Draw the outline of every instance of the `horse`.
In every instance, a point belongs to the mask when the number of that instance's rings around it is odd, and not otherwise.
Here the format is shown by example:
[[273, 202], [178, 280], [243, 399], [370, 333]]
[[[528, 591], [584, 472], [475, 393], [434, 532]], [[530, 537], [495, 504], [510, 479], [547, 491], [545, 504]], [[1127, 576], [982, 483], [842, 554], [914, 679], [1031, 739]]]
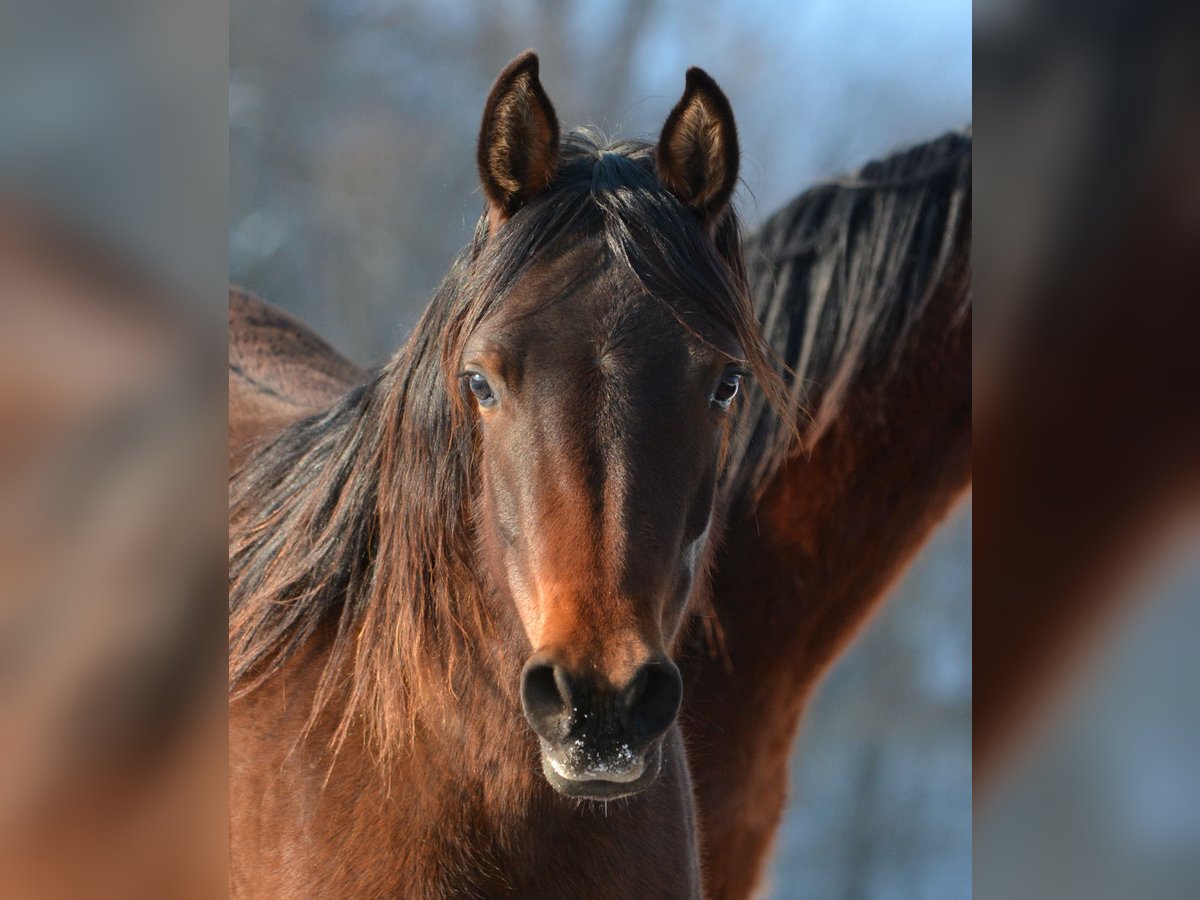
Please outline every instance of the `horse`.
[[[960, 495], [969, 478], [970, 270], [970, 135], [951, 134], [868, 165], [857, 176], [815, 187], [772, 218], [743, 244], [759, 323], [777, 353], [793, 370], [789, 408], [800, 423], [802, 441], [795, 443], [759, 397], [741, 414], [755, 421], [733, 453], [740, 461], [723, 490], [741, 497], [727, 534], [712, 564], [710, 603], [695, 614], [683, 641], [684, 718], [695, 782], [706, 893], [714, 897], [747, 897], [761, 877], [786, 794], [786, 762], [806, 700], [820, 677], [933, 527]], [[249, 321], [285, 322], [263, 302], [235, 294], [230, 332], [253, 333]], [[312, 368], [319, 374], [347, 364], [323, 343]], [[804, 645], [763, 640], [788, 628]], [[307, 337], [274, 344], [309, 348], [318, 346]], [[271, 381], [271, 389], [289, 396], [290, 380]], [[758, 540], [767, 521], [777, 522], [776, 536]], [[356, 383], [349, 379], [331, 390], [329, 402]], [[806, 523], [812, 531], [801, 535], [795, 523]], [[286, 365], [305, 366], [304, 356]]]
[[821, 676], [854, 635], [923, 542], [969, 485], [971, 471], [971, 336], [970, 247], [971, 139], [969, 133], [953, 133], [864, 166], [855, 176], [814, 187], [771, 217], [743, 246], [760, 326], [789, 376], [789, 418], [781, 418], [754, 385], [723, 492], [725, 535], [714, 561], [709, 605], [695, 615], [681, 663], [686, 687], [682, 716], [697, 793], [707, 896], [724, 900], [751, 896], [760, 879], [784, 805], [791, 748], [806, 703]]
[[[334, 363], [295, 398], [240, 410], [260, 419], [232, 432], [238, 440], [302, 414], [264, 443], [240, 451], [230, 482], [230, 772], [231, 892], [236, 896], [697, 897], [701, 890], [693, 789], [678, 719], [684, 682], [673, 657], [692, 613], [706, 604], [709, 568], [723, 525], [717, 487], [749, 380], [769, 405], [785, 401], [785, 386], [754, 317], [731, 199], [740, 157], [728, 99], [706, 72], [693, 68], [657, 142], [602, 143], [589, 132], [561, 134], [533, 53], [527, 51], [501, 72], [485, 103], [477, 160], [486, 203], [471, 242], [455, 262], [412, 335], [390, 362], [323, 410], [314, 408], [354, 371]], [[247, 389], [272, 389], [272, 378], [246, 366], [230, 377]], [[288, 332], [260, 308], [258, 336]], [[234, 363], [253, 359], [244, 345]]]
[[[733, 454], [741, 462], [723, 490], [743, 498], [713, 564], [711, 604], [689, 624], [681, 662], [687, 686], [683, 709], [700, 815], [706, 890], [710, 896], [745, 897], [760, 878], [786, 794], [786, 760], [806, 700], [824, 670], [969, 481], [970, 271], [970, 135], [952, 134], [868, 165], [856, 176], [813, 188], [776, 215], [744, 244], [759, 323], [780, 357], [794, 370], [789, 408], [800, 423], [802, 442], [795, 443], [758, 397], [743, 415], [756, 421]], [[230, 331], [245, 331], [246, 314], [237, 313]], [[779, 527], [760, 542], [768, 514]], [[796, 643], [763, 639], [767, 635], [796, 635]], [[348, 379], [329, 396], [352, 387]], [[289, 393], [286, 381], [272, 388]]]

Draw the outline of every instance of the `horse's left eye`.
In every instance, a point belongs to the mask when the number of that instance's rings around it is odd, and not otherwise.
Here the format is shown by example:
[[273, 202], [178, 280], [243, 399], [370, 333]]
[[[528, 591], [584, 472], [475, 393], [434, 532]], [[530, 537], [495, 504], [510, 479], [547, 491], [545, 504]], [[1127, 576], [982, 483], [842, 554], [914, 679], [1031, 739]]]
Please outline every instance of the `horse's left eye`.
[[471, 372], [466, 375], [468, 387], [481, 407], [490, 407], [494, 405], [497, 398], [492, 388], [485, 377], [477, 372]]
[[711, 399], [712, 404], [717, 408], [723, 410], [727, 410], [738, 392], [742, 376], [740, 372], [732, 371], [726, 371], [714, 390]]

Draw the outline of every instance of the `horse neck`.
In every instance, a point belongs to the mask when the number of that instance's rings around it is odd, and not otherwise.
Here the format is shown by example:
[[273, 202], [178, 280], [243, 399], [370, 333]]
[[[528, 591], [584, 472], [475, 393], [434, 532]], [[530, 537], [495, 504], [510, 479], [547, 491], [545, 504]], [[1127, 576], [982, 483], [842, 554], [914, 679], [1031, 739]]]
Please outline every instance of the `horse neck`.
[[[749, 564], [766, 589], [756, 594], [755, 617], [739, 616], [747, 627], [732, 628], [730, 655], [751, 653], [787, 669], [791, 685], [810, 685], [842, 648], [968, 483], [970, 471], [970, 317], [962, 312], [966, 273], [959, 268], [935, 290], [928, 308], [906, 340], [906, 347], [884, 376], [862, 379], [851, 387], [837, 415], [807, 452], [791, 456], [765, 486], [760, 499], [734, 528], [725, 556], [734, 571], [744, 572]], [[718, 603], [731, 595], [717, 588]], [[769, 621], [776, 624], [768, 631], [758, 629]]]
[[[799, 440], [787, 449], [788, 433], [759, 418], [739, 472], [762, 480], [734, 486], [732, 513], [723, 551], [717, 561], [714, 604], [732, 662], [786, 669], [793, 697], [801, 696], [840, 649], [966, 485], [970, 469], [970, 139], [952, 133], [867, 170], [866, 186], [820, 188], [783, 210], [747, 248], [755, 269], [752, 278], [764, 331], [785, 360], [798, 368], [792, 395], [802, 406]], [[920, 175], [901, 177], [914, 166]]]
[[970, 481], [970, 377], [969, 244], [961, 244], [891, 360], [866, 364], [848, 385], [837, 407], [813, 440], [802, 428], [797, 446], [731, 522], [714, 574], [713, 606], [724, 635], [724, 649], [740, 682], [752, 677], [783, 686], [786, 705], [798, 711], [813, 684], [842, 649]]
[[[807, 454], [793, 455], [766, 483], [758, 501], [731, 519], [713, 574], [711, 604], [721, 634], [722, 653], [693, 652], [681, 659], [686, 685], [682, 720], [689, 741], [705, 852], [705, 892], [709, 896], [748, 897], [759, 878], [782, 813], [793, 738], [812, 688], [967, 484], [970, 470], [970, 322], [961, 318], [966, 276], [963, 268], [937, 290], [888, 377], [851, 383], [839, 412]], [[729, 759], [747, 760], [731, 773]]]

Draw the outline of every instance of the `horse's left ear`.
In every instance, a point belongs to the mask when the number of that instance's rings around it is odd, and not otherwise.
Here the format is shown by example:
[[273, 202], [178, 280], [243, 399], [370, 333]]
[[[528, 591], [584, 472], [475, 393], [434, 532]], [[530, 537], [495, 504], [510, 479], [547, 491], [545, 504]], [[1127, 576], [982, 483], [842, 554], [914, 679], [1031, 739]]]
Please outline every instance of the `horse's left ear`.
[[488, 204], [488, 218], [493, 228], [510, 218], [518, 209], [548, 188], [556, 172], [559, 135], [556, 113], [540, 82], [538, 56], [527, 50], [511, 62], [498, 76], [485, 105], [477, 152], [479, 172]]
[[735, 123], [729, 101], [713, 79], [699, 67], [688, 69], [684, 94], [666, 121], [656, 150], [659, 178], [677, 198], [696, 213], [706, 227], [714, 229], [727, 209], [737, 180], [740, 156]]

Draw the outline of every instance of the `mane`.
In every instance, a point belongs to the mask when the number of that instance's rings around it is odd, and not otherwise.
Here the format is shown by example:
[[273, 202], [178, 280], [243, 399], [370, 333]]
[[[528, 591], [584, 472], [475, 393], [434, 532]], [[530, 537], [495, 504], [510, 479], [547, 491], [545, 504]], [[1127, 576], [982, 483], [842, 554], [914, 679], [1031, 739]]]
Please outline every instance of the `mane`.
[[663, 188], [654, 170], [653, 145], [630, 141], [606, 145], [589, 131], [564, 137], [554, 184], [542, 196], [518, 211], [492, 241], [488, 239], [486, 217], [481, 217], [469, 246], [458, 256], [409, 340], [370, 382], [348, 394], [332, 408], [295, 424], [243, 463], [231, 477], [230, 592], [230, 688], [233, 698], [246, 696], [311, 647], [327, 650], [309, 720], [310, 729], [324, 709], [337, 707], [336, 745], [355, 721], [364, 723], [374, 748], [385, 755], [411, 734], [416, 697], [446, 689], [457, 663], [495, 653], [483, 639], [497, 643], [489, 586], [478, 568], [470, 522], [477, 452], [474, 418], [454, 379], [464, 342], [530, 268], [578, 240], [600, 235], [606, 253], [700, 339], [718, 329], [738, 341], [767, 398], [783, 398], [783, 387], [758, 331], [741, 261], [736, 217], [730, 213], [713, 241], [688, 211]]
[[[946, 277], [969, 265], [972, 140], [969, 131], [949, 134], [868, 164], [850, 177], [814, 186], [771, 217], [743, 243], [750, 287], [762, 331], [783, 367], [788, 384], [787, 409], [802, 411], [801, 443], [795, 442], [794, 423], [775, 414], [771, 400], [753, 386], [727, 478], [727, 503], [752, 503], [781, 465], [798, 450], [811, 451], [842, 413], [851, 387], [873, 378], [880, 381], [895, 373], [914, 328], [925, 319], [936, 290]], [[947, 328], [962, 325], [970, 308], [969, 282], [966, 278]]]

